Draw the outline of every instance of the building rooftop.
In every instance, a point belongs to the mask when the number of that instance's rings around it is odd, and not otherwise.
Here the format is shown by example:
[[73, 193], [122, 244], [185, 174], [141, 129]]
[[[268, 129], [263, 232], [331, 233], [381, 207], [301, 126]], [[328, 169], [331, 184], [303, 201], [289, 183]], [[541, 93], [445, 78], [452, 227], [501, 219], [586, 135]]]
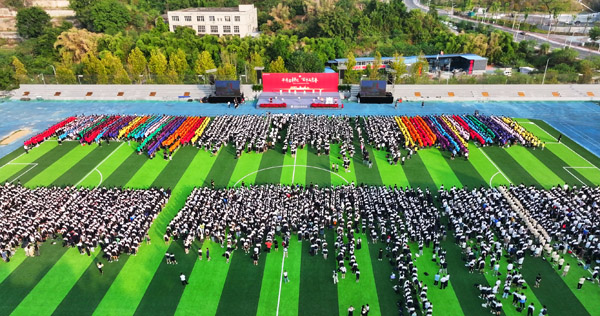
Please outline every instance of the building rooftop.
[[[442, 58], [455, 58], [460, 57], [464, 58], [468, 60], [487, 60], [487, 58], [474, 54], [446, 54], [442, 55], [427, 55], [423, 56], [427, 59]], [[419, 56], [403, 56], [404, 60], [406, 64], [411, 64], [416, 62]], [[336, 58], [327, 62], [331, 64], [344, 63], [347, 61], [347, 58]], [[374, 60], [374, 57], [358, 57], [354, 59], [358, 62], [369, 62]], [[386, 61], [393, 60], [395, 57], [382, 57], [382, 61]]]
[[189, 8], [178, 10], [168, 11], [171, 12], [244, 12], [249, 10], [255, 6], [253, 5], [240, 5], [236, 7], [205, 7]]

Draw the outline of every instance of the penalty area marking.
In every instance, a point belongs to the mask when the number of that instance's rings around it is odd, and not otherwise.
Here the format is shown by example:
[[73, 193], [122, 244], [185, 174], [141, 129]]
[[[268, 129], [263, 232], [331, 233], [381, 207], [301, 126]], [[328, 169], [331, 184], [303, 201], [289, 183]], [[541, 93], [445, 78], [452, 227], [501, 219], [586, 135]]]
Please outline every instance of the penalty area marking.
[[303, 167], [317, 169], [323, 171], [328, 172], [337, 176], [343, 180], [344, 180], [346, 184], [347, 184], [351, 183], [349, 181], [339, 174], [332, 172], [331, 170], [320, 167], [314, 166], [303, 165], [299, 165], [293, 164], [295, 165], [285, 165], [273, 166], [260, 169], [249, 173], [243, 177], [238, 180], [234, 185], [235, 186], [236, 186], [247, 177], [262, 171], [279, 168], [289, 167], [293, 167], [295, 171], [295, 167]]

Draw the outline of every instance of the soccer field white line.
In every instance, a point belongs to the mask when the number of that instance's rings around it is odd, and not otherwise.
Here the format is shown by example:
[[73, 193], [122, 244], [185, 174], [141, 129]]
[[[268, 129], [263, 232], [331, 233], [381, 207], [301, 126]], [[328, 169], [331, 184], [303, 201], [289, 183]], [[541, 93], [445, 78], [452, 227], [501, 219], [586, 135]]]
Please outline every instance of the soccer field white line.
[[11, 181], [11, 183], [18, 180], [20, 177], [24, 175], [28, 172], [34, 168], [39, 164], [37, 163], [11, 163], [14, 165], [19, 165], [23, 164], [28, 165], [32, 165], [31, 167]]
[[572, 176], [580, 182], [581, 184], [586, 185], [583, 181], [576, 176], [567, 169], [585, 168], [595, 168], [593, 167], [566, 167], [566, 166], [562, 168], [569, 173]]
[[[76, 187], [88, 177], [94, 170], [98, 171], [100, 174], [102, 180], [102, 175], [99, 170], [95, 170], [100, 166], [101, 165], [117, 151], [118, 151], [118, 149], [126, 143], [123, 142], [106, 157], [91, 170], [78, 182], [74, 185]], [[99, 186], [102, 182], [100, 182]]]
[[296, 162], [297, 160], [297, 155], [298, 154], [294, 155], [294, 164], [292, 176], [292, 180], [291, 182], [293, 185], [295, 178]]
[[[477, 147], [480, 151], [488, 160], [498, 171], [511, 185], [512, 183], [512, 182], [500, 169], [489, 157], [481, 148], [482, 147]], [[490, 178], [489, 186], [492, 187], [492, 180], [496, 175], [497, 173]]]
[[18, 163], [14, 163], [12, 162], [19, 158], [25, 154], [25, 152], [20, 155], [11, 160], [5, 164], [1, 166], [0, 167], [1, 168], [7, 165], [12, 164], [16, 164]]
[[235, 182], [234, 186], [236, 186], [247, 177], [262, 171], [278, 168], [291, 167], [295, 168], [296, 166], [298, 167], [302, 167], [316, 169], [323, 171], [328, 172], [335, 175], [345, 181], [346, 185], [347, 184], [351, 183], [349, 181], [339, 174], [331, 171], [331, 170], [324, 168], [315, 166], [303, 165], [297, 165], [293, 164], [295, 165], [285, 165], [273, 166], [264, 168], [251, 172], [247, 174], [241, 178], [236, 182]]
[[283, 277], [284, 268], [285, 254], [282, 259], [282, 265], [280, 277], [279, 291], [278, 298], [276, 313], [276, 316], [278, 316], [279, 312], [280, 302], [280, 298], [281, 294]]

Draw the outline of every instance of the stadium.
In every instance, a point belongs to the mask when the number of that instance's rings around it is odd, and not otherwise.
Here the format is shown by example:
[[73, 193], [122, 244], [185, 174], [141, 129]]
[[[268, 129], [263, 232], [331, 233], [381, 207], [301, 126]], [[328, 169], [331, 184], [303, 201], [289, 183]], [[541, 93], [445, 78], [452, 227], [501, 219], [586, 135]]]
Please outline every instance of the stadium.
[[360, 104], [336, 99], [335, 108], [314, 108], [315, 97], [306, 97], [307, 107], [270, 108], [271, 98], [293, 99], [313, 93], [312, 87], [306, 92], [272, 88], [271, 95], [230, 107], [225, 103], [205, 104], [171, 101], [8, 101], [0, 104], [3, 121], [2, 133], [30, 129], [30, 133], [0, 149], [1, 216], [0, 309], [1, 315], [346, 315], [350, 312], [373, 315], [521, 315], [532, 305], [535, 316], [545, 309], [550, 315], [596, 315], [600, 314], [598, 276], [598, 204], [600, 175], [597, 140], [598, 103], [580, 101], [564, 102], [450, 102], [431, 100], [394, 104]]

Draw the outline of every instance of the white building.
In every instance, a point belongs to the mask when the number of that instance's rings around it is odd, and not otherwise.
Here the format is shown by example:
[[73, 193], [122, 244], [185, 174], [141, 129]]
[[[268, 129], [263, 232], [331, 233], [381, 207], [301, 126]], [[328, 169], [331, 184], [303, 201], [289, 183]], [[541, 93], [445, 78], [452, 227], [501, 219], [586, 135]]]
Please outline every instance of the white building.
[[241, 37], [250, 36], [258, 32], [257, 9], [252, 5], [240, 5], [237, 7], [232, 7], [210, 8], [206, 7], [196, 8], [191, 8], [174, 11], [168, 11], [168, 22], [171, 33], [178, 27], [188, 27], [194, 29], [198, 35], [203, 35], [207, 34], [219, 36], [226, 35], [236, 35]]

